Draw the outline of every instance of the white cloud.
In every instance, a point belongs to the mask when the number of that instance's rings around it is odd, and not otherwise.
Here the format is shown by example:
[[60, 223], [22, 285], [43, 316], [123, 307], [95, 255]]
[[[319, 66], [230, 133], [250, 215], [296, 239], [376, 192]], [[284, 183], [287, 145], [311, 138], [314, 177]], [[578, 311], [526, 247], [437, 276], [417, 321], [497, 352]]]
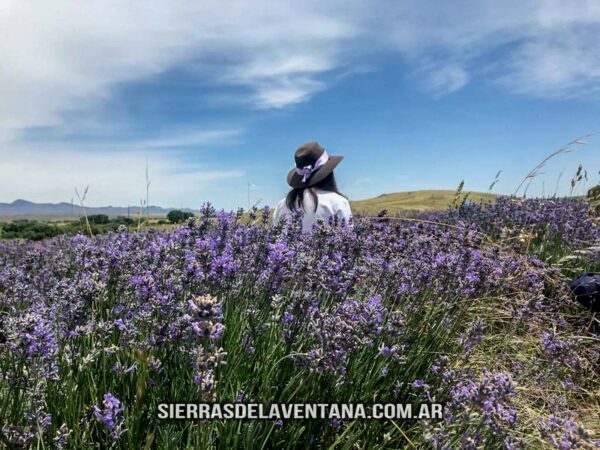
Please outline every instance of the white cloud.
[[515, 92], [549, 98], [566, 98], [594, 94], [600, 92], [600, 48], [597, 44], [600, 40], [600, 29], [595, 30], [586, 29], [582, 30], [570, 30], [557, 36], [552, 35], [534, 39], [524, 44], [512, 53], [504, 64], [500, 64], [495, 68], [497, 75], [496, 82]]
[[232, 84], [243, 85], [255, 88], [256, 93], [253, 97], [254, 103], [260, 108], [280, 108], [307, 100], [315, 93], [325, 88], [325, 84], [314, 78], [315, 75], [332, 70], [336, 67], [331, 55], [325, 55], [317, 53], [309, 54], [311, 48], [300, 52], [288, 54], [278, 52], [258, 57], [233, 69], [222, 79]]
[[183, 147], [194, 147], [215, 144], [222, 145], [236, 143], [243, 131], [238, 128], [225, 129], [205, 130], [171, 130], [168, 134], [164, 134], [150, 138], [134, 140], [123, 140], [114, 144], [118, 147], [131, 148], [140, 150], [145, 149], [150, 150]]
[[444, 95], [461, 89], [469, 82], [469, 75], [467, 71], [461, 67], [453, 64], [443, 64], [423, 64], [421, 68], [414, 75], [423, 77], [423, 85], [430, 91], [437, 95]]
[[[250, 91], [240, 102], [263, 108], [280, 108], [307, 100], [329, 85], [324, 75], [334, 70], [345, 71], [364, 64], [370, 54], [385, 54], [402, 58], [426, 88], [438, 94], [460, 90], [471, 80], [481, 77], [517, 93], [556, 97], [583, 95], [597, 88], [600, 52], [595, 44], [600, 33], [600, 2], [593, 0], [509, 0], [501, 1], [461, 0], [446, 2], [427, 0], [277, 1], [257, 0], [253, 2], [234, 0], [228, 2], [184, 0], [134, 2], [127, 0], [92, 0], [78, 3], [70, 0], [36, 1], [4, 0], [0, 9], [0, 140], [12, 139], [21, 130], [37, 126], [61, 127], [67, 112], [85, 111], [110, 98], [116, 87], [124, 83], [153, 77], [175, 67], [187, 67], [196, 77], [214, 85], [243, 87]], [[225, 92], [220, 98], [231, 98]]]
[[77, 150], [44, 149], [19, 146], [0, 153], [0, 201], [10, 201], [21, 198], [44, 202], [69, 201], [74, 195], [75, 186], [82, 192], [86, 185], [90, 186], [86, 203], [92, 206], [138, 204], [145, 195], [145, 163], [148, 155], [151, 185], [150, 190], [150, 203], [167, 206], [199, 206], [201, 198], [207, 198], [206, 191], [214, 188], [214, 184], [220, 181], [230, 182], [243, 176], [244, 172], [234, 168], [217, 168], [188, 162], [180, 153], [157, 151], [151, 153], [134, 150], [83, 151]]
[[484, 1], [459, 0], [454, 2], [418, 1], [402, 2], [400, 9], [398, 25], [389, 38], [404, 57], [413, 61], [414, 71], [426, 87], [437, 94], [454, 91], [466, 85], [469, 80], [480, 78], [503, 87], [514, 93], [551, 98], [578, 97], [597, 91], [600, 83], [600, 51], [597, 43], [600, 37], [600, 2], [593, 0], [577, 0], [566, 2], [555, 0], [526, 0]]
[[13, 137], [16, 130], [37, 126], [60, 126], [65, 111], [77, 111], [109, 98], [113, 89], [121, 83], [151, 77], [178, 65], [188, 64], [196, 68], [199, 76], [212, 76], [225, 83], [250, 87], [260, 106], [278, 107], [306, 99], [322, 85], [312, 76], [333, 68], [331, 61], [338, 41], [349, 33], [348, 26], [336, 19], [318, 13], [311, 4], [232, 1], [225, 6], [219, 1], [200, 2], [189, 0], [131, 2], [126, 0], [75, 2], [68, 0], [36, 1], [4, 0], [4, 6], [0, 13], [0, 52], [2, 59], [0, 72], [0, 139]]

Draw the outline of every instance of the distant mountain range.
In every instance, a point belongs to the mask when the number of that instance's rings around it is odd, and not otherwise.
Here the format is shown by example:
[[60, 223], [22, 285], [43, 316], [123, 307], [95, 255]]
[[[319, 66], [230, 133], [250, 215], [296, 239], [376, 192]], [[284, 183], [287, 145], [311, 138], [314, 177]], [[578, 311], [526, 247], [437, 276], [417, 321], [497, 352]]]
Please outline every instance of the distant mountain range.
[[[20, 199], [10, 203], [0, 203], [0, 217], [77, 217], [81, 215], [81, 210], [78, 205], [65, 202], [57, 203], [36, 203]], [[140, 206], [120, 207], [111, 206], [95, 207], [86, 207], [85, 209], [87, 214], [104, 214], [110, 216], [133, 216], [139, 214]], [[170, 211], [174, 209], [179, 209], [185, 211], [196, 212], [187, 208], [165, 208], [152, 205], [148, 207], [148, 214], [152, 216], [164, 216]]]

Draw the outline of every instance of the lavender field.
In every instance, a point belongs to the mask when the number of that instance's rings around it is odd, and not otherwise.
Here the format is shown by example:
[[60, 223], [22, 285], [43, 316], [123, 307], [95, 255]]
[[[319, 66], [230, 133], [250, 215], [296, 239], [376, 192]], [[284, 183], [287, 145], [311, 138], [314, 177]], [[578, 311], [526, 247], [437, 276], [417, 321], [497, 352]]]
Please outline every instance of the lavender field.
[[[407, 448], [468, 449], [587, 449], [600, 447], [600, 347], [598, 319], [570, 297], [568, 278], [600, 268], [600, 223], [589, 203], [582, 200], [500, 198], [494, 203], [425, 214], [415, 218], [357, 218], [351, 229], [323, 223], [312, 235], [301, 235], [299, 221], [270, 227], [268, 211], [251, 213], [251, 220], [203, 206], [203, 216], [171, 231], [116, 232], [98, 236], [59, 237], [37, 243], [12, 241], [0, 243], [0, 448], [191, 448], [312, 448], [379, 449]], [[344, 402], [369, 404], [377, 402], [445, 403], [444, 420], [158, 421], [157, 404], [168, 401], [255, 402], [263, 403]]]

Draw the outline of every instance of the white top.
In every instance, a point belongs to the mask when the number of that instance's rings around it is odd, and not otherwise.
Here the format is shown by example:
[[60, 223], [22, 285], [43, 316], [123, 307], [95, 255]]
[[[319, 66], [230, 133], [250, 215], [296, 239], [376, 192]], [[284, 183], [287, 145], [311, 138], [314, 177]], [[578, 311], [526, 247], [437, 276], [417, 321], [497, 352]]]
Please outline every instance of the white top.
[[[313, 198], [307, 190], [304, 191], [303, 202], [304, 215], [302, 221], [302, 229], [304, 233], [312, 230], [312, 226], [320, 220], [328, 221], [332, 216], [337, 216], [341, 223], [342, 218], [347, 225], [352, 216], [350, 205], [348, 200], [344, 197], [336, 193], [315, 188], [314, 191], [318, 199], [318, 203], [316, 211]], [[274, 212], [273, 223], [276, 223], [283, 217], [289, 216], [291, 213], [286, 204], [286, 198], [282, 198], [277, 205]]]

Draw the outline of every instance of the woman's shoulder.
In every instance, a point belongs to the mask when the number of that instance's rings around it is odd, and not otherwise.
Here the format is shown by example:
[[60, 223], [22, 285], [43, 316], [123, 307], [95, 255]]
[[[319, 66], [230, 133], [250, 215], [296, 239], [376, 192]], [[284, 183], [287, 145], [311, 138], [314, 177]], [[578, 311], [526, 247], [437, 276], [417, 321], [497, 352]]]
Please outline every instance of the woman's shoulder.
[[277, 212], [287, 208], [286, 203], [286, 199], [285, 197], [278, 201], [275, 207], [274, 211]]
[[336, 192], [322, 189], [318, 188], [315, 188], [314, 190], [317, 195], [322, 196], [328, 196], [335, 197], [335, 196], [344, 197], [342, 196]]
[[286, 205], [285, 198], [282, 198], [276, 205], [274, 209], [273, 216], [273, 223], [278, 223], [279, 219], [287, 215], [289, 211], [288, 210]]
[[321, 190], [316, 190], [320, 202], [324, 200], [329, 203], [339, 205], [349, 206], [349, 202], [347, 198], [337, 192]]

